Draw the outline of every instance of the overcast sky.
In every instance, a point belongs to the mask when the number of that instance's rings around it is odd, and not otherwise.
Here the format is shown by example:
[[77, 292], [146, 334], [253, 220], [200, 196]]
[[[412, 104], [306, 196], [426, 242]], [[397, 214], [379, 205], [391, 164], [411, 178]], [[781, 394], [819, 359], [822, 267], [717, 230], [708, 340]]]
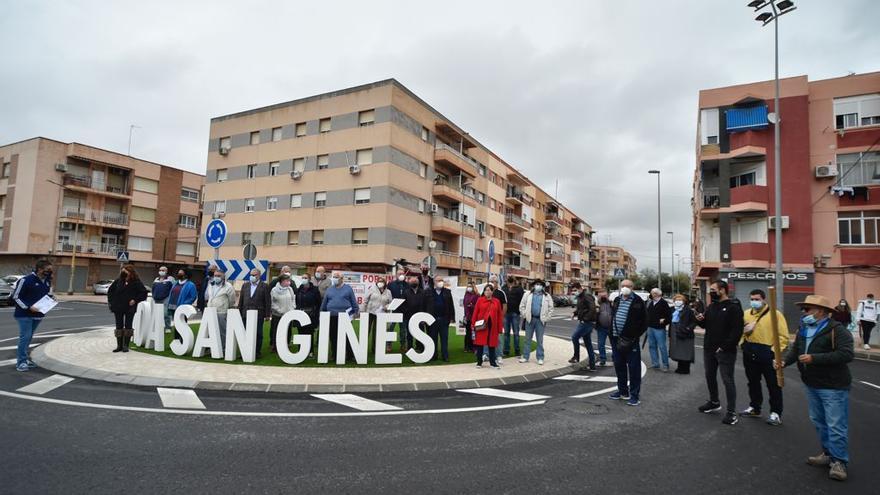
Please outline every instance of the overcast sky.
[[[135, 124], [132, 155], [204, 174], [210, 117], [394, 77], [552, 194], [558, 178], [558, 197], [598, 230], [596, 241], [621, 244], [636, 255], [640, 268], [657, 267], [656, 180], [646, 170], [661, 168], [664, 271], [669, 269], [669, 236], [664, 232], [675, 231], [675, 252], [688, 256], [698, 90], [769, 79], [773, 76], [773, 27], [760, 28], [746, 0], [521, 2], [447, 1], [439, 3], [366, 1], [351, 2], [87, 1], [44, 2], [0, 0], [0, 145], [40, 135], [126, 152], [130, 124]], [[798, 10], [780, 19], [781, 76], [808, 74], [812, 80], [880, 70], [880, 2], [873, 0], [796, 0]]]

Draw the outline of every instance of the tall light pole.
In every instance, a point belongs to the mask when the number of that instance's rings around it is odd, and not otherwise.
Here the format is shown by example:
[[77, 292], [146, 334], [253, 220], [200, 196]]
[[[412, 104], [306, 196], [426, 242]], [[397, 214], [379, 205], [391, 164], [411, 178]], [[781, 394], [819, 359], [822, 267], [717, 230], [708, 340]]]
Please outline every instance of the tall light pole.
[[[459, 251], [460, 265], [459, 276], [461, 280], [465, 280], [463, 272], [463, 260], [464, 256], [463, 245], [464, 233], [465, 227], [463, 209], [465, 198], [464, 188], [470, 186], [471, 183], [465, 181], [462, 173], [459, 173], [459, 187], [461, 198], [459, 209], [459, 217], [458, 219], [461, 224], [461, 231], [459, 241]], [[489, 260], [489, 266], [491, 267], [492, 260]]]
[[[76, 265], [77, 235], [78, 237], [79, 224], [80, 218], [82, 214], [81, 209], [81, 198], [77, 197], [77, 211], [74, 224], [74, 230], [72, 242], [72, 250], [70, 264], [70, 273], [68, 283], [68, 289], [67, 294], [71, 296], [74, 292], [74, 282]], [[63, 197], [64, 186], [63, 184], [56, 182], [50, 179], [45, 179], [49, 182], [62, 188], [62, 195]], [[63, 243], [60, 250], [63, 254]]]
[[781, 196], [781, 169], [780, 136], [781, 112], [779, 101], [779, 54], [778, 21], [779, 17], [796, 9], [792, 0], [753, 0], [747, 4], [757, 12], [762, 10], [769, 6], [772, 12], [764, 11], [754, 18], [765, 26], [772, 21], [774, 25], [774, 62], [775, 66], [774, 83], [775, 87], [774, 104], [774, 118], [768, 118], [774, 126], [774, 198], [775, 220], [774, 234], [775, 238], [775, 281], [777, 296], [777, 307], [781, 312], [784, 308], [784, 284], [783, 265], [781, 211], [782, 207]]
[[649, 170], [648, 174], [656, 174], [657, 178], [657, 235], [658, 257], [658, 288], [662, 291], [662, 269], [661, 246], [661, 221], [660, 198], [660, 170]]
[[128, 147], [128, 151], [127, 155], [131, 157], [131, 152], [132, 134], [134, 129], [136, 128], [140, 128], [142, 127], [132, 124], [130, 126], [129, 134]]
[[674, 232], [668, 230], [667, 234], [671, 236], [670, 244], [671, 248], [670, 255], [671, 284], [671, 288], [673, 295], [677, 292], [675, 288], [675, 280], [674, 249]]

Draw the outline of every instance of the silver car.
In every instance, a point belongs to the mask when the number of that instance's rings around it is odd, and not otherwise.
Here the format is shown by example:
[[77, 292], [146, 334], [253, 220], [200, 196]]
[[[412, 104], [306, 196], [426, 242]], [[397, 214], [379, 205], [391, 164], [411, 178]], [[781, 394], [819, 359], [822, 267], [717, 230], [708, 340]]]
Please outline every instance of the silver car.
[[94, 283], [94, 295], [107, 295], [110, 285], [114, 282], [111, 280], [102, 280]]
[[0, 278], [0, 304], [7, 304], [12, 293], [18, 280], [24, 277], [24, 275], [7, 275], [7, 276]]

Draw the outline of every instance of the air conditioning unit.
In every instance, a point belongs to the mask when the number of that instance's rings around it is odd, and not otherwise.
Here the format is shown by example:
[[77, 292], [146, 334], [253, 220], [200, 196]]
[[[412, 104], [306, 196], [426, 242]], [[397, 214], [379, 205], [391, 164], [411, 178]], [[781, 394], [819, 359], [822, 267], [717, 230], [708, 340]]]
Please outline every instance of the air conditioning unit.
[[439, 212], [439, 208], [438, 204], [434, 203], [431, 203], [430, 209], [431, 213], [437, 213]]
[[820, 165], [815, 167], [815, 178], [830, 178], [838, 176], [838, 171], [836, 167], [832, 165]]
[[361, 169], [359, 165], [351, 165], [350, 164], [349, 169], [350, 174], [355, 175], [359, 174], [361, 171]]
[[[789, 228], [789, 216], [781, 216], [781, 229], [785, 229]], [[774, 216], [768, 216], [768, 229], [776, 229], [776, 221], [775, 223], [776, 217]]]
[[219, 150], [218, 150], [221, 155], [228, 155], [230, 148], [228, 147], [220, 147]]
[[56, 163], [55, 166], [55, 170], [61, 172], [67, 172], [68, 169], [67, 164], [63, 163]]
[[292, 180], [297, 180], [301, 179], [303, 175], [303, 171], [290, 171], [290, 176]]

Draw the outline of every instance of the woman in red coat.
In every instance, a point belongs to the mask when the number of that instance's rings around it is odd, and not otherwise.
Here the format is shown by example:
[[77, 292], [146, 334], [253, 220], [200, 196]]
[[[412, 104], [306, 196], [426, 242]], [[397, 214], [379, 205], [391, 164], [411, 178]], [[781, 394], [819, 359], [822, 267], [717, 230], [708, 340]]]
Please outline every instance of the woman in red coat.
[[[471, 319], [471, 326], [473, 334], [473, 344], [476, 351], [477, 367], [482, 368], [482, 346], [489, 345], [489, 360], [492, 368], [499, 368], [496, 362], [496, 350], [503, 325], [502, 306], [500, 300], [493, 297], [494, 287], [488, 283], [483, 290], [483, 296], [477, 300]], [[477, 323], [482, 320], [484, 328], [480, 330], [476, 329]]]

